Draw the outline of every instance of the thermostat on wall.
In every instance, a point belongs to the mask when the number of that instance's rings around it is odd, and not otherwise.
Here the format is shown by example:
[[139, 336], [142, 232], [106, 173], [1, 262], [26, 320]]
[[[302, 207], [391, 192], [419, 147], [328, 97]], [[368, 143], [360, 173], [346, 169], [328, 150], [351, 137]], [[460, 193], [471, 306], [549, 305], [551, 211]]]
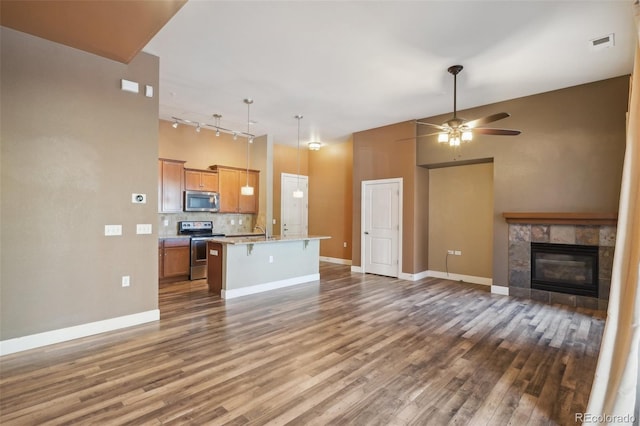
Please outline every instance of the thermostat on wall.
[[146, 194], [133, 193], [132, 196], [132, 203], [138, 203], [142, 204], [146, 203]]

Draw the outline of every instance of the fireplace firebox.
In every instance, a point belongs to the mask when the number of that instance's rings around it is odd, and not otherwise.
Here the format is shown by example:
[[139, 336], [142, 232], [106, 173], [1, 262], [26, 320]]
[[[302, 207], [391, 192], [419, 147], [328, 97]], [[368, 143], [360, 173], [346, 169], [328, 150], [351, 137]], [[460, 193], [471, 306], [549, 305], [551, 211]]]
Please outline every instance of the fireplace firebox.
[[531, 288], [533, 289], [585, 296], [598, 297], [598, 246], [563, 244], [535, 243], [531, 242]]

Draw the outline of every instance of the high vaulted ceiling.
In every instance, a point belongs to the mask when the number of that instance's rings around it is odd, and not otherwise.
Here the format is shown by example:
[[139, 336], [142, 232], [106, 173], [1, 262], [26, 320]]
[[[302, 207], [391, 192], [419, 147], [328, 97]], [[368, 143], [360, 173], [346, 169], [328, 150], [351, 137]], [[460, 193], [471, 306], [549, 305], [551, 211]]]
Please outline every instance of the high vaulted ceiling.
[[[129, 42], [128, 34], [137, 41], [145, 19], [121, 13], [82, 13], [105, 22], [114, 30], [104, 38], [104, 25], [75, 25], [75, 45], [36, 31], [42, 26], [69, 27], [67, 14], [90, 3], [114, 11], [128, 3], [154, 5], [155, 9], [169, 8], [168, 21], [142, 50], [160, 57], [160, 119], [178, 117], [215, 125], [213, 114], [221, 114], [220, 126], [245, 132], [247, 128], [247, 108], [242, 99], [253, 98], [251, 134], [272, 134], [276, 143], [295, 145], [297, 137], [297, 114], [301, 114], [301, 141], [342, 142], [353, 132], [402, 121], [449, 113], [453, 110], [453, 80], [446, 70], [451, 64], [465, 65], [458, 79], [458, 110], [624, 75], [631, 73], [636, 39], [631, 0], [577, 1], [237, 1], [191, 0], [182, 6], [182, 1], [85, 2], [79, 1], [55, 1], [17, 2], [2, 0], [2, 25], [6, 25], [6, 3], [36, 4], [43, 11], [49, 3], [66, 4], [64, 14], [29, 14], [31, 30], [17, 29], [121, 61], [127, 60], [98, 51], [102, 47], [83, 46], [98, 36], [98, 44], [127, 47], [131, 53], [142, 47]], [[594, 50], [589, 41], [614, 33], [615, 46]], [[509, 127], [508, 118], [500, 122], [500, 127]]]

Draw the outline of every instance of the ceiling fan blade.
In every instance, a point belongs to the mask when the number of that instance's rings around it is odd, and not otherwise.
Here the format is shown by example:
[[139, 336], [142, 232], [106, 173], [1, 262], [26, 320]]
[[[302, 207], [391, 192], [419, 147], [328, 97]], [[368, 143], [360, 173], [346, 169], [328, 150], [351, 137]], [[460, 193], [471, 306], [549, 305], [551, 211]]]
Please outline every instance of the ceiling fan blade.
[[436, 128], [442, 131], [448, 131], [446, 130], [448, 129], [443, 126], [430, 123], [426, 122], [416, 121], [416, 124], [427, 126], [431, 127]]
[[501, 112], [481, 118], [466, 122], [465, 125], [470, 128], [475, 128], [479, 126], [500, 120], [506, 118], [511, 115], [505, 112]]
[[522, 132], [518, 130], [503, 129], [485, 128], [474, 128], [472, 133], [491, 135], [518, 135]]

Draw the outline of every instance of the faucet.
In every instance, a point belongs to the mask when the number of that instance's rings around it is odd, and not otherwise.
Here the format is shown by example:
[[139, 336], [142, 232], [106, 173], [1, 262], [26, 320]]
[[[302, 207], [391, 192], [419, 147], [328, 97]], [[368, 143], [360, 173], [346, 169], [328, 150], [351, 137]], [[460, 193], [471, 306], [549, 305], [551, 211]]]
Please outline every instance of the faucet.
[[255, 229], [253, 230], [258, 229], [265, 235], [265, 239], [268, 239], [268, 235], [266, 230], [262, 227], [258, 225], [257, 225], [253, 228]]

